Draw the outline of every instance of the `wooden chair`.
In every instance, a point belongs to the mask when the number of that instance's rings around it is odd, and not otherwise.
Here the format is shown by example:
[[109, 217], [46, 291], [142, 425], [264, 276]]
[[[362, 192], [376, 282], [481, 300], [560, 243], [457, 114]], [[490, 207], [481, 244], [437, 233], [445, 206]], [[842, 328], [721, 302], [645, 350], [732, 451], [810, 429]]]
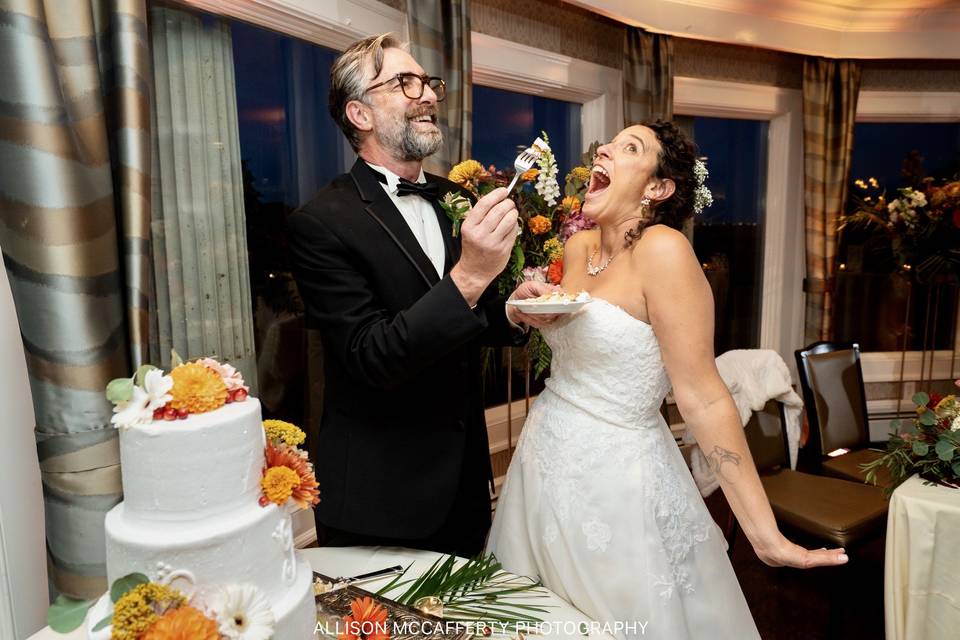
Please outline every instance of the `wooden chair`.
[[[865, 482], [865, 475], [859, 466], [873, 461], [882, 455], [882, 450], [871, 448], [868, 419], [859, 345], [827, 342], [818, 342], [795, 352], [800, 380], [810, 428], [811, 443], [820, 469], [823, 474], [847, 480]], [[886, 468], [881, 468], [877, 482], [882, 486], [889, 484], [890, 478]], [[839, 455], [829, 455], [841, 449], [849, 450]]]

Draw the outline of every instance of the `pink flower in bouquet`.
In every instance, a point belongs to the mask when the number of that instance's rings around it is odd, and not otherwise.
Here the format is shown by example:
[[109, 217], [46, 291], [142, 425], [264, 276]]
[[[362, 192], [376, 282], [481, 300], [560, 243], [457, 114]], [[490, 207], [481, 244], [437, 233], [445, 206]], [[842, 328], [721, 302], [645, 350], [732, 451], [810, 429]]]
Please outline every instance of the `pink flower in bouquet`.
[[248, 393], [249, 389], [245, 384], [242, 376], [238, 370], [232, 366], [226, 363], [221, 363], [214, 359], [210, 358], [203, 358], [198, 361], [198, 363], [217, 373], [222, 378], [228, 392], [233, 392], [239, 389], [243, 389], [243, 391]]
[[546, 283], [547, 281], [547, 275], [548, 267], [538, 267], [532, 266], [523, 268], [523, 281], [530, 281]]
[[565, 242], [573, 235], [579, 231], [591, 229], [597, 226], [595, 222], [587, 218], [578, 210], [570, 213], [565, 219], [560, 229], [559, 234], [562, 241]]

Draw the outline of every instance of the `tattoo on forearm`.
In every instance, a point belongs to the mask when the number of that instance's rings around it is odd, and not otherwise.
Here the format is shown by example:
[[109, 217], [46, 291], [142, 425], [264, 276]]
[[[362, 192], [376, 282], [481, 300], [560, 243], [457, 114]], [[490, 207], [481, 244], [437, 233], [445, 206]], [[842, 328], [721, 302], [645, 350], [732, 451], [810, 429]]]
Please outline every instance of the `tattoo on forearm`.
[[730, 474], [735, 470], [728, 469], [724, 473], [724, 463], [731, 463], [734, 467], [739, 467], [741, 459], [740, 455], [716, 445], [713, 451], [707, 455], [708, 466], [715, 474], [722, 477], [729, 482], [732, 478]]

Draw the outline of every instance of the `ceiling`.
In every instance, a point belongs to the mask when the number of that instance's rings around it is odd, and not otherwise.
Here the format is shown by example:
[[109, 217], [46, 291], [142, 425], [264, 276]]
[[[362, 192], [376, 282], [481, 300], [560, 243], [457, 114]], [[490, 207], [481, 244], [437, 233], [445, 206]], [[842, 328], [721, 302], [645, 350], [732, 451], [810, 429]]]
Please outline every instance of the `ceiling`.
[[960, 0], [571, 0], [575, 4], [625, 23], [643, 27], [651, 31], [701, 39], [757, 46], [811, 55], [850, 58], [960, 58]]

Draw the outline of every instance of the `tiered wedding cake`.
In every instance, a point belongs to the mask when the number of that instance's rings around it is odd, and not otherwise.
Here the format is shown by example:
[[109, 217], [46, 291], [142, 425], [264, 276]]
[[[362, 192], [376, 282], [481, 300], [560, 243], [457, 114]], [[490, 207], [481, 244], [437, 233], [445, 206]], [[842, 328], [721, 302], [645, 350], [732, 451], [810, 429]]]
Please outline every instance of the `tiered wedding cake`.
[[[124, 576], [140, 574], [156, 585], [177, 590], [188, 606], [207, 617], [205, 630], [216, 624], [218, 637], [260, 637], [256, 633], [243, 635], [243, 625], [261, 625], [261, 635], [277, 640], [302, 640], [313, 636], [316, 620], [311, 568], [295, 551], [288, 504], [310, 505], [316, 501], [316, 484], [306, 456], [292, 443], [275, 440], [268, 444], [258, 400], [247, 396], [241, 378], [231, 367], [206, 360], [208, 370], [217, 372], [225, 382], [226, 403], [210, 411], [211, 403], [180, 401], [194, 383], [175, 369], [168, 377], [158, 370], [148, 371], [131, 393], [124, 389], [113, 420], [119, 426], [124, 501], [106, 515], [106, 560], [110, 585]], [[98, 623], [117, 609], [113, 624], [136, 608], [129, 603], [114, 605], [109, 593], [90, 610], [86, 625], [91, 638], [111, 638], [110, 626], [94, 631]], [[152, 603], [155, 619], [163, 618], [165, 604]], [[190, 375], [202, 378], [204, 372], [194, 369]], [[297, 432], [302, 442], [302, 433], [292, 425], [281, 424]], [[272, 621], [272, 634], [263, 635]], [[212, 393], [223, 396], [219, 386]], [[194, 362], [186, 367], [205, 366]]]

